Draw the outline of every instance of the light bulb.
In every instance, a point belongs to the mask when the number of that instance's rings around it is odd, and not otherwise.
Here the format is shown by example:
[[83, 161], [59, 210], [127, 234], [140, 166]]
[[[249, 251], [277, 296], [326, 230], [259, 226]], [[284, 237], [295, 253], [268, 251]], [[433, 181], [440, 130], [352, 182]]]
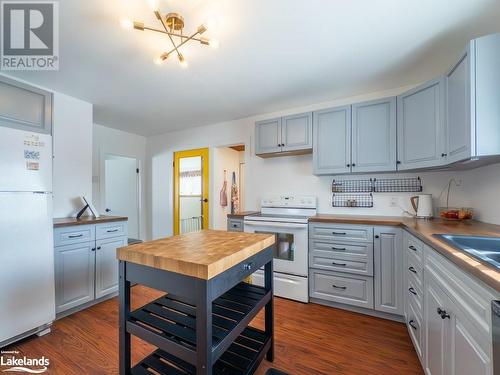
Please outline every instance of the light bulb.
[[188, 62], [187, 62], [182, 54], [178, 54], [178, 57], [180, 65], [183, 69], [186, 69], [188, 66]]
[[119, 20], [121, 25], [124, 29], [131, 30], [134, 26], [134, 25], [132, 21], [126, 18], [123, 18]]
[[220, 44], [218, 40], [216, 39], [210, 39], [209, 44], [212, 49], [218, 49]]
[[155, 65], [160, 66], [163, 64], [163, 59], [160, 57], [158, 57], [153, 60], [153, 61]]

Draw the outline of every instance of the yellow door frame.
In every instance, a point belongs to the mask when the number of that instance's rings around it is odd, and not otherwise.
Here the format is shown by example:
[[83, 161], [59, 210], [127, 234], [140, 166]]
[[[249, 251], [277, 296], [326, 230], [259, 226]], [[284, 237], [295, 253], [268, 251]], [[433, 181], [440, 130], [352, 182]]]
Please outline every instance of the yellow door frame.
[[190, 157], [200, 156], [202, 159], [202, 213], [203, 218], [202, 223], [202, 229], [208, 229], [209, 225], [209, 148], [200, 148], [196, 149], [174, 152], [174, 235], [180, 234], [180, 224], [179, 226], [180, 210], [179, 175], [180, 159]]

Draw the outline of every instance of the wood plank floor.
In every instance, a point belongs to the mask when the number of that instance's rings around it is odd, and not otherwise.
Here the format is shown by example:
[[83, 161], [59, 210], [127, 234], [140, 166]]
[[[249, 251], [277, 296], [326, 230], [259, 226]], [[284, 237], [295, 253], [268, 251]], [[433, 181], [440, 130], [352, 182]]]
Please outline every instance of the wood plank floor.
[[[313, 304], [303, 304], [283, 299], [275, 298], [275, 334], [276, 342], [274, 367], [292, 374], [407, 374], [423, 374], [422, 370], [405, 327], [403, 324]], [[21, 354], [32, 358], [42, 356], [50, 359], [49, 374], [71, 375], [76, 374], [117, 374], [118, 350], [118, 322], [117, 297], [60, 320], [54, 324], [52, 333], [43, 337], [27, 339], [3, 350], [18, 350]], [[132, 301], [133, 309], [139, 307], [162, 294], [144, 287], [136, 285], [132, 292]], [[136, 338], [132, 340], [133, 362], [137, 362], [152, 351], [153, 347]], [[256, 374], [262, 375], [271, 365], [264, 360]], [[263, 318], [260, 314], [251, 325], [263, 328]]]

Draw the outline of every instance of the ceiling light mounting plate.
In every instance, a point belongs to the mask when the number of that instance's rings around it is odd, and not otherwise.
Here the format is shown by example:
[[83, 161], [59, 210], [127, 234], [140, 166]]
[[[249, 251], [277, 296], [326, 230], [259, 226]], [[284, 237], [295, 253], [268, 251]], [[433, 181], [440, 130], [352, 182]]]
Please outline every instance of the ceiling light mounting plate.
[[170, 30], [175, 31], [181, 31], [184, 27], [184, 19], [180, 14], [171, 12], [173, 13], [169, 13], [165, 16], [165, 20], [166, 24]]

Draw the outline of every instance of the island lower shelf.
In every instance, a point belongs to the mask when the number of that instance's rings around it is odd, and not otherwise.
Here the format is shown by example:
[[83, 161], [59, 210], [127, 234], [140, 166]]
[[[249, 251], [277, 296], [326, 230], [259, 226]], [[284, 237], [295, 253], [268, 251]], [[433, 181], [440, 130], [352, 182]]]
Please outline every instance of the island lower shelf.
[[[217, 374], [246, 375], [254, 372], [271, 345], [271, 337], [265, 334], [265, 332], [248, 326], [237, 338], [213, 365], [213, 372]], [[151, 375], [152, 373], [167, 374], [187, 374], [192, 375], [196, 374], [196, 367], [160, 349], [158, 349], [151, 354], [132, 368], [132, 375]]]
[[[159, 348], [169, 352], [174, 351], [179, 359], [192, 362], [196, 354], [196, 307], [177, 296], [167, 294], [130, 313], [127, 323], [127, 332], [152, 343]], [[242, 282], [237, 285], [212, 302], [212, 356], [214, 363], [230, 347], [232, 342], [247, 329], [247, 335], [254, 333], [258, 342], [263, 341], [257, 330], [247, 328], [248, 324], [257, 314], [272, 298], [271, 291], [266, 292], [265, 288], [255, 286]]]

